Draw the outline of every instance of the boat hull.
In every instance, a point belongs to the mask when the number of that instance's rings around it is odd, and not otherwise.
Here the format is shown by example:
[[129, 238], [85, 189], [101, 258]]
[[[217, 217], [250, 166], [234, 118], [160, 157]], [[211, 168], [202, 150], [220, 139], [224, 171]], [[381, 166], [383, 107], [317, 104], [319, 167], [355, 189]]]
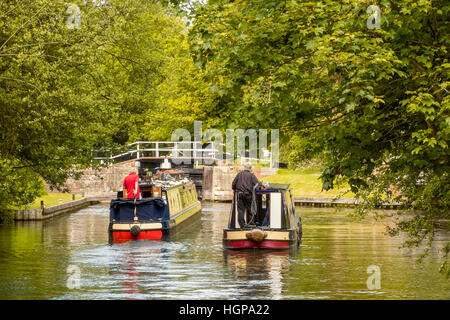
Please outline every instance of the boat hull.
[[235, 229], [237, 230], [229, 229], [225, 229], [223, 237], [223, 246], [228, 249], [279, 249], [283, 250], [298, 246], [300, 241], [299, 236], [295, 229], [283, 230], [264, 230], [267, 234], [263, 240], [259, 241], [252, 240], [247, 238], [246, 233], [251, 230]]
[[112, 232], [112, 236], [113, 240], [118, 242], [122, 241], [135, 240], [163, 240], [165, 234], [164, 230], [145, 230], [140, 232], [137, 236], [133, 236], [130, 231], [114, 231]]
[[279, 241], [265, 240], [261, 241], [243, 240], [224, 240], [224, 244], [225, 248], [230, 249], [244, 249], [248, 248], [249, 249], [253, 248], [262, 249], [289, 249], [292, 244], [288, 241]]

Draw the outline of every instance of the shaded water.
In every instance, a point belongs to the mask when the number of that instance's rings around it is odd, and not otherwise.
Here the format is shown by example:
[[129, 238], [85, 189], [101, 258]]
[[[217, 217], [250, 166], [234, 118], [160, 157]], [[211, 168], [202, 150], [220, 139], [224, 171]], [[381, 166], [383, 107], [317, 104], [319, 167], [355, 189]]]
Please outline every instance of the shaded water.
[[[223, 251], [222, 246], [222, 229], [228, 221], [229, 204], [203, 203], [203, 211], [197, 220], [177, 233], [173, 239], [167, 242], [149, 241], [133, 241], [109, 246], [107, 234], [109, 206], [97, 205], [46, 222], [27, 222], [0, 226], [0, 299], [449, 299], [450, 281], [439, 274], [440, 256], [437, 248], [450, 239], [449, 230], [438, 230], [436, 246], [420, 265], [415, 262], [422, 250], [408, 250], [399, 248], [403, 239], [390, 237], [384, 234], [385, 228], [384, 223], [368, 221], [356, 222], [346, 217], [344, 213], [337, 213], [332, 209], [298, 208], [303, 220], [303, 240], [300, 250], [295, 252], [241, 251]], [[367, 287], [368, 267], [373, 265], [380, 269], [379, 288]]]

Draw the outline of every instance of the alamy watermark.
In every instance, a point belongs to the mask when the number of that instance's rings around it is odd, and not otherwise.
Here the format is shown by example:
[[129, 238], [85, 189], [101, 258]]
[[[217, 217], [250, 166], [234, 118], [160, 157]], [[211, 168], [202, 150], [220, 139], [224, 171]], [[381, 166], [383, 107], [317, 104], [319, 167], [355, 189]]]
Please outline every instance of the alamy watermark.
[[72, 289], [70, 290], [76, 289], [80, 289], [81, 287], [81, 271], [79, 267], [75, 265], [69, 265], [67, 269], [67, 272], [69, 275], [66, 282], [67, 288]]
[[[65, 21], [67, 28], [72, 29], [80, 29], [81, 25], [81, 21], [82, 15], [81, 10], [79, 6], [74, 4], [71, 4], [66, 10], [65, 14], [69, 16], [67, 18]], [[106, 4], [106, 0], [84, 0], [83, 2], [84, 6], [91, 5], [99, 7], [105, 4]]]
[[381, 288], [381, 271], [379, 266], [377, 265], [370, 265], [366, 270], [369, 275], [370, 273], [370, 275], [367, 279], [366, 284], [368, 289], [371, 290], [377, 290]]
[[67, 8], [66, 13], [66, 14], [70, 16], [67, 18], [66, 23], [67, 28], [72, 29], [79, 29], [81, 25], [81, 12], [80, 8], [76, 5], [71, 5]]
[[[197, 163], [212, 164], [216, 161], [225, 160], [229, 163], [235, 163], [236, 161], [257, 162], [270, 162], [270, 166], [274, 168], [278, 168], [279, 152], [279, 129], [248, 129], [244, 131], [243, 129], [226, 129], [225, 134], [225, 140], [221, 131], [217, 129], [209, 129], [203, 132], [201, 121], [195, 121], [193, 139], [189, 130], [182, 128], [177, 129], [172, 132], [171, 141], [178, 142], [177, 147], [178, 149], [172, 161], [176, 164], [190, 164], [193, 158]], [[178, 156], [180, 151], [183, 156]]]
[[379, 6], [375, 5], [370, 5], [367, 9], [367, 13], [372, 14], [367, 20], [366, 23], [368, 29], [380, 29], [381, 27], [381, 10]]

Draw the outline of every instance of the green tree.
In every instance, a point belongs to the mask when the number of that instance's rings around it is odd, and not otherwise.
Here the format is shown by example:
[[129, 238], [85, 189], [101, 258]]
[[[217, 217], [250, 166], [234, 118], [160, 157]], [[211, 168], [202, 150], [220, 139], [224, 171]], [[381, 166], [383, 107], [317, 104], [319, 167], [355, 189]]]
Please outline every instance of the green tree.
[[114, 17], [115, 25], [110, 31], [110, 40], [99, 42], [95, 58], [98, 72], [96, 74], [99, 91], [107, 101], [113, 118], [109, 123], [113, 141], [122, 145], [140, 140], [170, 139], [172, 131], [177, 128], [192, 126], [193, 120], [202, 120], [209, 107], [214, 103], [214, 99], [203, 79], [203, 71], [195, 65], [189, 54], [187, 39], [187, 29], [184, 23], [171, 8], [166, 8], [150, 0], [134, 1], [113, 1], [114, 5], [108, 15]]
[[[107, 152], [136, 139], [156, 137], [159, 131], [168, 132], [186, 123], [186, 115], [193, 117], [196, 113], [202, 113], [212, 101], [205, 91], [200, 68], [194, 66], [187, 49], [186, 28], [177, 16], [152, 0], [78, 1], [74, 3], [67, 1], [24, 0], [20, 1], [0, 1], [0, 173], [1, 183], [0, 196], [1, 208], [29, 203], [43, 192], [42, 180], [61, 190], [68, 177], [78, 177], [82, 168], [99, 166], [92, 158], [98, 154], [92, 150]], [[167, 119], [178, 119], [182, 122], [165, 121], [161, 114]], [[150, 122], [159, 118], [162, 122]]]
[[0, 102], [1, 109], [0, 118], [0, 168], [3, 177], [0, 195], [1, 206], [29, 203], [36, 196], [42, 193], [42, 178], [54, 186], [61, 186], [67, 177], [74, 175], [76, 167], [91, 165], [91, 151], [102, 139], [103, 133], [102, 128], [107, 111], [92, 92], [94, 84], [89, 74], [90, 62], [96, 46], [92, 39], [100, 35], [103, 30], [99, 25], [91, 24], [88, 17], [96, 15], [96, 8], [87, 7], [80, 25], [75, 19], [76, 12], [69, 9], [72, 3], [61, 1], [57, 2], [39, 1], [2, 1], [0, 5]]
[[[381, 17], [379, 29], [371, 16], [377, 12], [367, 10], [373, 1], [241, 1], [212, 0], [195, 12], [194, 26], [190, 34], [191, 47], [197, 63], [204, 67], [229, 110], [231, 121], [259, 126], [278, 126], [284, 134], [290, 135], [300, 133], [313, 135], [323, 148], [323, 188], [327, 190], [333, 187], [337, 179], [343, 177], [357, 196], [365, 198], [372, 209], [384, 201], [399, 201], [405, 210], [416, 209], [426, 213], [416, 215], [410, 220], [400, 222], [392, 232], [407, 231], [410, 236], [409, 245], [416, 245], [426, 240], [433, 241], [434, 229], [439, 219], [449, 219], [449, 151], [448, 146], [450, 127], [448, 88], [449, 6], [447, 2], [426, 0], [376, 1]], [[239, 116], [244, 113], [249, 116], [244, 120]]]

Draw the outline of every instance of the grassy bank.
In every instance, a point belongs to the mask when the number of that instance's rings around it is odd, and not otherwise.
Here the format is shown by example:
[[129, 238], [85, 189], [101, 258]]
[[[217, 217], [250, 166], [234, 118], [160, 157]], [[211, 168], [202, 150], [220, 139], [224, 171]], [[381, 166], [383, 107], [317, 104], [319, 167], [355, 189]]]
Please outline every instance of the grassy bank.
[[[329, 191], [322, 191], [322, 182], [320, 178], [321, 173], [319, 168], [313, 168], [308, 168], [292, 170], [286, 169], [279, 169], [277, 174], [263, 178], [263, 182], [283, 183], [290, 184], [294, 196], [305, 197], [335, 197], [347, 190], [347, 188], [334, 189]], [[350, 192], [341, 196], [344, 198], [353, 198], [355, 195]]]
[[[68, 193], [49, 193], [43, 196], [36, 198], [34, 202], [28, 205], [24, 206], [12, 206], [7, 209], [0, 210], [0, 223], [12, 223], [14, 216], [18, 210], [29, 209], [36, 209], [41, 207], [41, 200], [43, 200], [46, 208], [48, 207], [64, 203], [71, 202], [72, 200], [72, 194]], [[78, 200], [84, 198], [80, 195], [76, 195], [74, 200]]]
[[[29, 208], [40, 208], [41, 204], [40, 204], [42, 199], [43, 200], [46, 208], [47, 207], [48, 207], [72, 201], [72, 194], [70, 193], [49, 193], [47, 194], [35, 199], [35, 201], [31, 204], [26, 207]], [[77, 200], [82, 199], [82, 195], [75, 195], [75, 200]], [[21, 208], [19, 209], [23, 209], [25, 208]]]

